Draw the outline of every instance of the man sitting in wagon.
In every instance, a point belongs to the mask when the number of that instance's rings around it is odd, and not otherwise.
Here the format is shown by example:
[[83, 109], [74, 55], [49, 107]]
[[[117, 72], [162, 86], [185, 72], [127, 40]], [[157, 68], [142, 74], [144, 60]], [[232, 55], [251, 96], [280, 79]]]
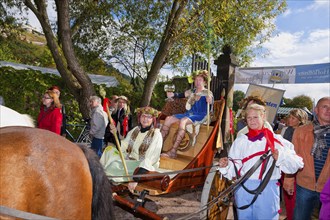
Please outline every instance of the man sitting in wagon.
[[193, 90], [189, 90], [184, 93], [179, 93], [167, 92], [167, 98], [182, 98], [187, 97], [188, 99], [186, 106], [186, 112], [182, 114], [177, 114], [170, 116], [166, 117], [165, 121], [161, 129], [161, 133], [164, 141], [165, 140], [169, 132], [171, 125], [179, 121], [179, 128], [177, 134], [176, 139], [173, 146], [170, 150], [160, 155], [163, 157], [177, 158], [177, 150], [181, 142], [185, 135], [185, 130], [187, 125], [194, 124], [200, 122], [200, 123], [204, 122], [207, 115], [207, 105], [213, 103], [213, 93], [206, 88], [205, 87], [207, 83], [209, 75], [208, 71], [204, 70], [200, 70], [194, 77], [194, 84], [195, 88]]

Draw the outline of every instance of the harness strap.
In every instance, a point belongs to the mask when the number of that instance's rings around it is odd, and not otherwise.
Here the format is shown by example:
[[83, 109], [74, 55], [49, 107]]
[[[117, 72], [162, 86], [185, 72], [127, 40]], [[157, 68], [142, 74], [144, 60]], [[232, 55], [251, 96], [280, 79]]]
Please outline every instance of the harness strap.
[[[266, 166], [268, 162], [268, 159], [266, 162], [265, 160], [262, 164], [259, 175], [258, 179], [261, 180], [266, 168]], [[270, 145], [270, 143], [268, 143], [268, 140], [265, 147], [265, 152], [269, 147], [271, 150], [271, 152], [274, 152], [274, 145]]]
[[[252, 200], [250, 204], [242, 206], [243, 207], [237, 207], [235, 203], [235, 206], [239, 209], [245, 209], [252, 205], [256, 200], [259, 194], [262, 192], [269, 181], [273, 172], [275, 165], [276, 161], [274, 159], [272, 165], [270, 168], [267, 173], [265, 177], [261, 182], [259, 186], [255, 189], [251, 190], [247, 188], [244, 184], [244, 183], [241, 184], [244, 190], [251, 194], [254, 194], [254, 198]], [[268, 151], [267, 150], [269, 146], [266, 143], [265, 150], [266, 151], [260, 151], [253, 154], [249, 156], [242, 159], [242, 167], [241, 167], [238, 172], [234, 162], [234, 168], [237, 178], [241, 177], [240, 176], [240, 172], [242, 168], [244, 163], [249, 160], [261, 154], [263, 154]], [[261, 180], [267, 166], [270, 157], [267, 157], [266, 159], [262, 161], [261, 169], [259, 175], [259, 179]]]
[[[254, 203], [259, 195], [264, 189], [268, 183], [270, 179], [272, 174], [275, 167], [276, 162], [274, 159], [271, 167], [267, 173], [265, 177], [262, 181], [261, 183], [257, 188], [255, 192], [256, 193], [250, 193], [248, 189], [247, 191], [251, 194], [254, 194], [254, 196], [250, 204], [244, 205], [240, 207], [237, 207], [236, 203], [234, 203], [235, 207], [242, 210], [246, 209]], [[246, 190], [246, 188], [243, 183], [242, 185], [245, 190]]]
[[260, 151], [258, 152], [257, 152], [249, 156], [242, 159], [242, 163], [244, 163], [249, 160], [256, 156], [258, 156], [263, 154], [267, 151]]
[[22, 219], [27, 220], [58, 220], [58, 219], [45, 216], [40, 215], [27, 212], [11, 208], [4, 206], [0, 206], [0, 213], [8, 216]]
[[244, 158], [240, 161], [242, 161], [242, 166], [237, 172], [237, 170], [236, 166], [234, 166], [237, 177], [240, 177], [241, 175], [241, 169], [243, 168], [243, 164], [249, 160], [257, 156], [258, 156], [262, 155], [267, 152], [266, 150], [264, 151], [260, 151], [253, 154], [249, 156]]
[[[263, 151], [257, 152], [249, 156], [242, 159], [242, 166], [237, 173], [236, 168], [235, 166], [235, 170], [236, 174], [238, 177], [240, 174], [241, 169], [243, 168], [243, 164], [247, 161], [251, 159], [256, 156], [264, 154], [266, 151], [267, 153], [268, 148], [270, 148], [272, 153], [274, 150], [274, 145], [273, 145], [266, 139], [267, 141], [265, 146], [265, 150]], [[265, 172], [266, 167], [265, 160], [262, 164], [261, 171], [260, 169], [259, 177], [258, 177], [261, 181], [264, 172]], [[278, 139], [274, 139], [275, 141], [281, 145], [282, 145], [281, 143], [276, 140]], [[268, 164], [268, 161], [267, 162]]]
[[258, 168], [265, 159], [271, 156], [271, 153], [270, 155], [268, 150], [267, 152], [263, 154], [253, 166], [242, 176], [218, 195], [216, 197], [212, 198], [212, 200], [202, 207], [201, 208], [198, 212], [194, 212], [190, 214], [177, 219], [178, 220], [191, 219], [191, 217], [201, 212], [211, 208], [225, 197], [227, 197], [230, 193], [235, 192], [237, 188], [241, 186], [241, 184], [245, 182]]

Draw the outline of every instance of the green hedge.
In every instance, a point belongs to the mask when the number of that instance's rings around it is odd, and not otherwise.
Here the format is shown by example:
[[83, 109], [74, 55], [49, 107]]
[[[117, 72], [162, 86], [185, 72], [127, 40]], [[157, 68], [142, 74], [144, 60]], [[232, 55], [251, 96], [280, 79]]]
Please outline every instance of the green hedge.
[[39, 71], [29, 70], [17, 70], [13, 68], [9, 67], [0, 67], [0, 94], [4, 99], [6, 106], [19, 112], [23, 114], [29, 114], [36, 120], [39, 113], [41, 102], [41, 97], [48, 88], [53, 85], [58, 85], [61, 89], [61, 103], [65, 105], [67, 113], [71, 115], [71, 119], [70, 123], [76, 123], [81, 119], [81, 115], [78, 109], [78, 104], [73, 97], [68, 91], [65, 87], [62, 78], [53, 74], [44, 74]]
[[[48, 88], [53, 85], [58, 85], [61, 89], [61, 98], [60, 96], [61, 103], [65, 105], [67, 115], [70, 115], [68, 123], [77, 124], [81, 122], [82, 117], [78, 107], [78, 103], [65, 86], [64, 82], [61, 77], [53, 74], [41, 73], [43, 72], [32, 70], [18, 70], [11, 67], [0, 67], [0, 94], [4, 99], [6, 106], [23, 114], [29, 114], [35, 119], [37, 118], [41, 103], [41, 97]], [[109, 97], [113, 95], [126, 95], [130, 101], [131, 112], [134, 112], [134, 109], [138, 107], [141, 100], [142, 92], [140, 91], [133, 91], [132, 86], [127, 83], [120, 83], [119, 87], [109, 87], [111, 88], [104, 87], [106, 91], [106, 96]], [[164, 91], [164, 85], [170, 82], [161, 82], [156, 84], [152, 97], [151, 106], [159, 110], [160, 110], [165, 103], [166, 95]], [[96, 94], [100, 96], [99, 91], [100, 85], [94, 85], [95, 87]]]

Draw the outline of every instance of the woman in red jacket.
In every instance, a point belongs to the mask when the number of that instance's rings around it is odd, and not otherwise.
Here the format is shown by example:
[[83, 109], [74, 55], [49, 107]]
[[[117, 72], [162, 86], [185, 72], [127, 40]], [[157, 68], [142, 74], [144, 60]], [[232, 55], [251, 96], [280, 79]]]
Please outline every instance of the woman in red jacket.
[[39, 112], [37, 123], [38, 121], [38, 126], [36, 127], [43, 129], [51, 131], [60, 135], [62, 122], [61, 104], [59, 100], [58, 96], [54, 91], [48, 90], [47, 90], [42, 97], [42, 104], [40, 110], [40, 114]]

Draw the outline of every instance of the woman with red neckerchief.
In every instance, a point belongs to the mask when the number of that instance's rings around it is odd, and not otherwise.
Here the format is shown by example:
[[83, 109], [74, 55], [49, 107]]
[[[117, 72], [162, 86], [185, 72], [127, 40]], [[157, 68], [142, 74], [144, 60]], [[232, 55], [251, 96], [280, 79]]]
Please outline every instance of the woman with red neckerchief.
[[[237, 208], [238, 219], [279, 219], [280, 207], [280, 189], [278, 180], [281, 176], [281, 170], [285, 173], [292, 174], [303, 167], [304, 164], [301, 157], [296, 154], [294, 150], [294, 146], [280, 135], [276, 135], [270, 130], [264, 127], [266, 118], [265, 113], [265, 107], [257, 104], [250, 104], [246, 110], [246, 119], [249, 130], [247, 134], [239, 136], [233, 143], [229, 151], [228, 158], [221, 158], [219, 161], [219, 170], [226, 178], [230, 180], [238, 175], [241, 176], [248, 172], [264, 153], [270, 151], [272, 155], [268, 160], [264, 160], [262, 164], [256, 170], [234, 193], [235, 197], [235, 205]], [[262, 191], [258, 191], [261, 186], [266, 183], [265, 187]], [[266, 178], [267, 174], [271, 177], [268, 179]], [[274, 161], [274, 166], [272, 165]]]

